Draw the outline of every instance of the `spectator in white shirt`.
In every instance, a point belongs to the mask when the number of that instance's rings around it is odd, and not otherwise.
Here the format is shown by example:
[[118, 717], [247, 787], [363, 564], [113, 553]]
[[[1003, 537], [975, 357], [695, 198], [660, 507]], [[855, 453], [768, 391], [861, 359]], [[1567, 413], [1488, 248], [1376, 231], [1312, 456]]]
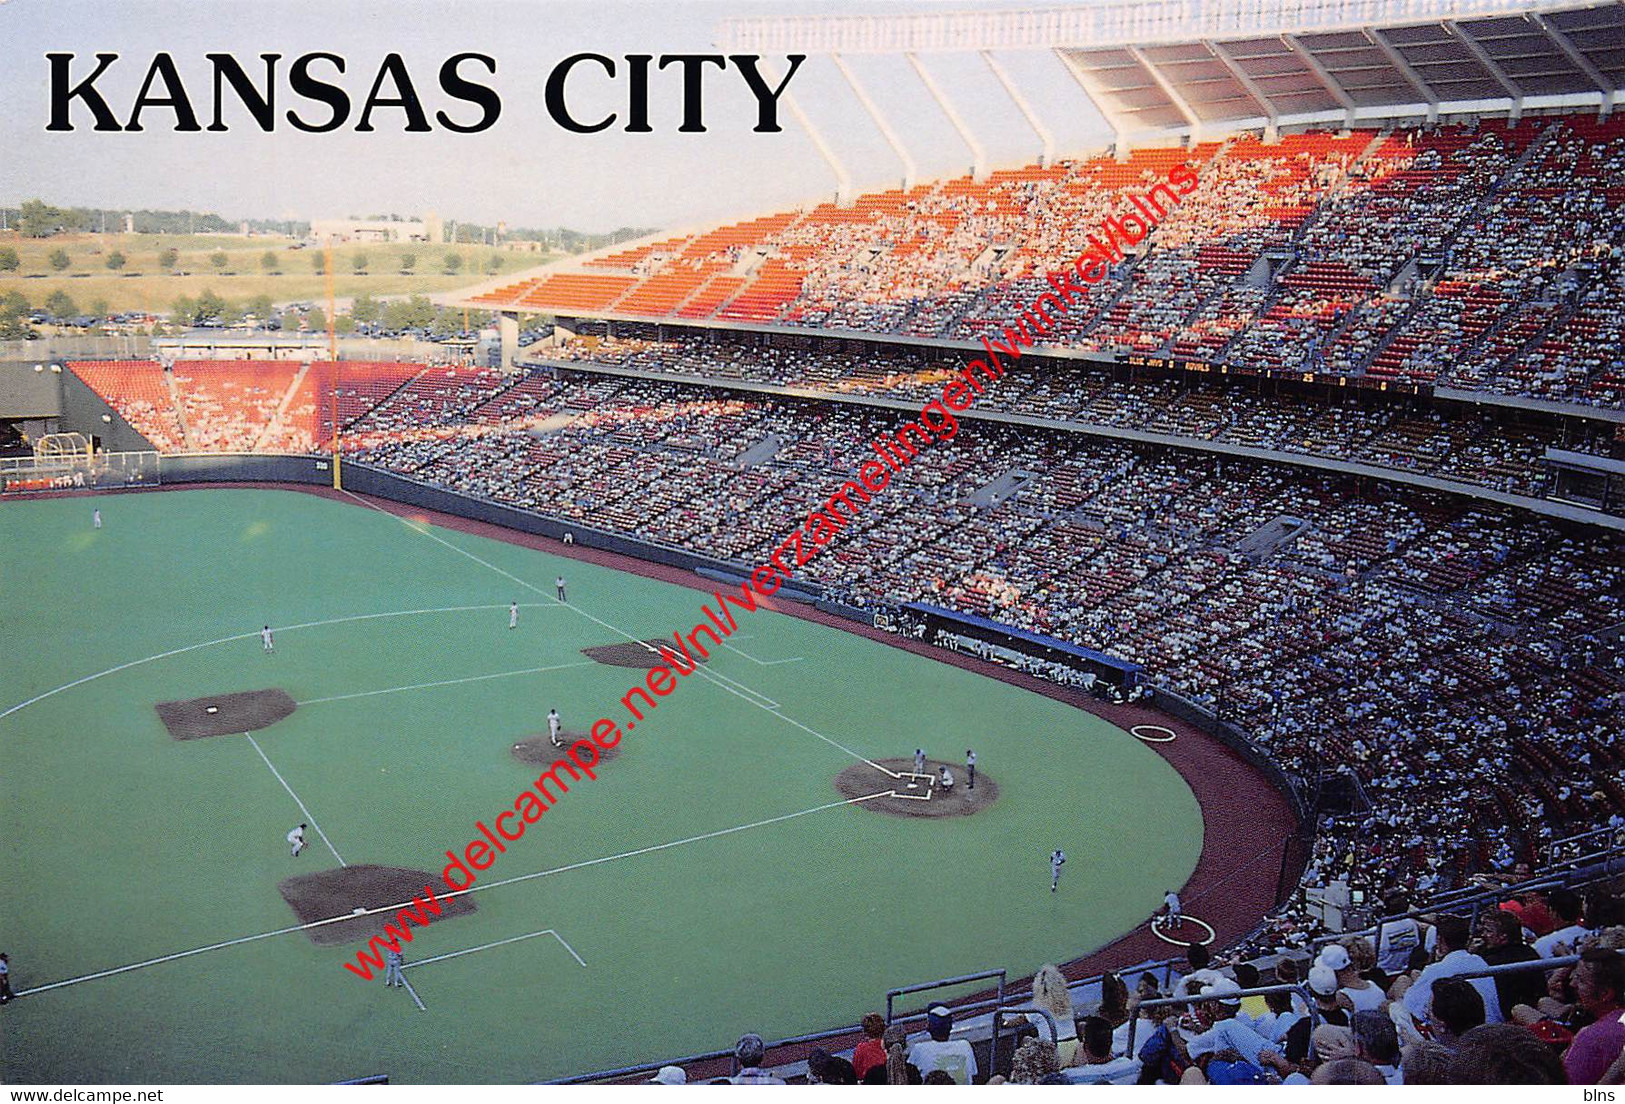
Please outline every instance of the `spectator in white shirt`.
[[1078, 1065], [1061, 1071], [1069, 1084], [1120, 1084], [1131, 1085], [1137, 1083], [1142, 1064], [1134, 1057], [1113, 1057], [1113, 1033], [1110, 1023], [1097, 1016], [1087, 1016], [1080, 1021], [1079, 1058]]
[[[1466, 918], [1445, 914], [1438, 919], [1438, 948], [1443, 953], [1439, 960], [1428, 966], [1404, 994], [1404, 1003], [1416, 1019], [1423, 1019], [1430, 1013], [1433, 983], [1444, 978], [1486, 969], [1487, 965], [1483, 958], [1467, 950], [1469, 939], [1469, 924]], [[1488, 978], [1469, 979], [1484, 1001], [1487, 1024], [1502, 1022], [1499, 998], [1494, 982]]]
[[1352, 1012], [1380, 1009], [1387, 1001], [1381, 988], [1360, 977], [1358, 965], [1345, 945], [1335, 943], [1324, 947], [1317, 962], [1333, 970], [1337, 975], [1339, 1003]]
[[1581, 939], [1591, 932], [1582, 921], [1582, 904], [1580, 896], [1571, 889], [1557, 889], [1549, 896], [1549, 904], [1562, 926], [1548, 934], [1535, 940], [1532, 945], [1541, 957], [1549, 958], [1557, 956], [1559, 947], [1570, 948], [1560, 953], [1571, 953]]
[[929, 1038], [914, 1042], [907, 1052], [906, 1061], [917, 1068], [923, 1078], [936, 1070], [943, 1070], [958, 1084], [968, 1085], [974, 1083], [978, 1075], [977, 1060], [969, 1042], [950, 1038], [953, 1020], [950, 1010], [946, 1006], [938, 1005], [928, 1010], [927, 1023]]

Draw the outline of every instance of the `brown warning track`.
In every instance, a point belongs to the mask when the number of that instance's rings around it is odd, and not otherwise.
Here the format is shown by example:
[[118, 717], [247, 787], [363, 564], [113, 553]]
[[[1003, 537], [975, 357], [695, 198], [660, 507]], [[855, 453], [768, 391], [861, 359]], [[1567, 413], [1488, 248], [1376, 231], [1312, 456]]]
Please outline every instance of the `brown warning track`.
[[[1275, 905], [1275, 892], [1297, 823], [1291, 804], [1266, 775], [1217, 738], [1189, 723], [1151, 707], [1098, 702], [1082, 692], [1046, 682], [997, 665], [852, 622], [803, 603], [757, 598], [760, 607], [845, 631], [1038, 693], [1089, 712], [1126, 731], [1136, 724], [1159, 724], [1177, 733], [1174, 741], [1147, 745], [1179, 771], [1203, 810], [1204, 837], [1197, 867], [1180, 892], [1186, 913], [1210, 924], [1216, 932], [1215, 949], [1248, 935]], [[280, 483], [221, 483], [163, 486], [163, 491], [214, 488], [292, 490], [353, 504], [359, 499], [394, 515], [426, 519], [435, 525], [710, 593], [717, 586], [690, 571], [517, 531], [371, 496], [355, 496], [326, 487]], [[1142, 926], [1061, 966], [1064, 973], [1075, 979], [1173, 956], [1180, 951]], [[765, 1065], [804, 1060], [808, 1045], [773, 1049]], [[862, 1040], [856, 1031], [851, 1037], [826, 1040], [818, 1044], [833, 1052]], [[705, 1066], [695, 1066], [690, 1077], [714, 1076]]]

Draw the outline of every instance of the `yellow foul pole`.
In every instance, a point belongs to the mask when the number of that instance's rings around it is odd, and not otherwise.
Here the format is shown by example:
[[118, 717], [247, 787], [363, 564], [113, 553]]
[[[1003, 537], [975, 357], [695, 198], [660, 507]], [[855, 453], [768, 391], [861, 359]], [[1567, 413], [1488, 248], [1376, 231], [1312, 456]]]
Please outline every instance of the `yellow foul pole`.
[[342, 490], [340, 447], [340, 427], [338, 414], [337, 395], [339, 380], [339, 364], [336, 352], [336, 323], [334, 258], [332, 237], [328, 237], [324, 244], [324, 266], [330, 363], [333, 371], [332, 378], [333, 387], [332, 406], [333, 436], [333, 455], [332, 460], [333, 486], [335, 490]]

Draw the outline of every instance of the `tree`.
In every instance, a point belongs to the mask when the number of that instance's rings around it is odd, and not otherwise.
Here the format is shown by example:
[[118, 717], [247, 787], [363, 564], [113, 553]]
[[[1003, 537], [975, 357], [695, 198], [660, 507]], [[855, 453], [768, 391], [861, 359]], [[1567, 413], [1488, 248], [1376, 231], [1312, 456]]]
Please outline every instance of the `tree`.
[[19, 210], [18, 229], [24, 237], [38, 238], [48, 237], [56, 231], [60, 214], [56, 209], [45, 204], [40, 200], [36, 199], [23, 202]]
[[498, 273], [503, 269], [504, 259], [499, 253], [492, 253], [487, 259], [484, 266], [485, 272], [489, 275], [494, 275]]
[[349, 335], [355, 332], [355, 322], [351, 316], [347, 315], [340, 315], [336, 317], [334, 327], [336, 335]]
[[244, 314], [256, 316], [262, 322], [270, 318], [273, 311], [273, 302], [270, 296], [266, 294], [260, 294], [249, 299], [244, 305]]
[[399, 267], [400, 271], [404, 274], [411, 274], [417, 263], [417, 258], [415, 253], [408, 251], [400, 254]]
[[178, 251], [173, 247], [160, 250], [157, 258], [159, 267], [166, 271], [174, 270], [179, 260]]
[[16, 271], [20, 266], [20, 259], [15, 249], [10, 247], [0, 247], [0, 272], [9, 272]]
[[445, 274], [454, 276], [461, 270], [463, 263], [463, 259], [460, 254], [453, 252], [448, 252], [443, 259], [443, 270]]
[[89, 305], [88, 312], [91, 316], [105, 320], [109, 315], [109, 305], [106, 299], [102, 298], [98, 298], [91, 301]]
[[327, 327], [327, 321], [325, 313], [321, 308], [313, 308], [305, 314], [305, 321], [310, 331], [315, 332], [325, 331]]
[[356, 297], [351, 307], [350, 316], [356, 323], [368, 324], [378, 321], [382, 313], [382, 309], [378, 301], [367, 295], [361, 295]]
[[20, 292], [15, 290], [9, 290], [0, 296], [0, 316], [9, 314], [16, 315], [26, 315], [30, 308], [27, 298]]
[[260, 266], [262, 270], [269, 274], [280, 274], [280, 267], [278, 255], [273, 251], [267, 250], [262, 255], [260, 259]]
[[396, 300], [389, 303], [383, 312], [386, 328], [393, 330], [418, 329], [426, 329], [434, 323], [435, 313], [433, 306], [425, 296], [415, 295], [405, 300]]
[[78, 314], [77, 308], [72, 298], [63, 291], [59, 290], [52, 293], [45, 301], [43, 305], [44, 310], [57, 320], [73, 317]]
[[105, 261], [106, 267], [110, 270], [117, 271], [125, 267], [127, 263], [127, 257], [121, 252], [115, 250], [108, 255]]
[[217, 250], [209, 256], [210, 263], [218, 270], [223, 272], [229, 262], [229, 256], [222, 250]]
[[206, 289], [198, 298], [196, 302], [196, 315], [199, 321], [216, 320], [227, 314], [229, 307], [225, 301], [211, 290]]
[[352, 258], [352, 267], [355, 274], [362, 275], [366, 273], [369, 261], [368, 255], [363, 251], [357, 251]]
[[71, 266], [72, 261], [68, 253], [64, 250], [59, 248], [49, 255], [48, 260], [51, 267], [59, 272], [67, 270]]
[[189, 297], [182, 295], [175, 300], [171, 309], [171, 320], [180, 325], [187, 326], [193, 324], [197, 317], [197, 306], [195, 301]]

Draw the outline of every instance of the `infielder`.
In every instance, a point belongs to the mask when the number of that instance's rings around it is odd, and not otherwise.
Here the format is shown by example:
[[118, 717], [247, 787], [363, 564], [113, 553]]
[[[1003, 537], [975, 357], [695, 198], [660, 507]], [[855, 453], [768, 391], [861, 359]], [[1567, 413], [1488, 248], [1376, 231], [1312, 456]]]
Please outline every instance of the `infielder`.
[[268, 625], [265, 625], [262, 630], [261, 635], [264, 652], [269, 653], [274, 652], [273, 634]]
[[966, 756], [966, 765], [968, 777], [968, 789], [973, 790], [975, 785], [976, 755], [972, 749], [967, 749]]
[[510, 604], [509, 630], [516, 629], [518, 624], [519, 610], [518, 603], [514, 602]]
[[291, 848], [291, 857], [296, 857], [307, 845], [304, 835], [307, 825], [301, 823], [287, 833], [286, 838]]
[[386, 950], [385, 958], [386, 966], [386, 987], [404, 987], [405, 983], [402, 968], [404, 961], [404, 954], [398, 949]]
[[1183, 922], [1181, 902], [1177, 892], [1170, 890], [1165, 893], [1166, 925], [1172, 929], [1182, 929]]
[[560, 716], [556, 709], [550, 709], [547, 718], [551, 742], [555, 748], [563, 748]]
[[1067, 860], [1063, 850], [1055, 849], [1050, 857], [1050, 863], [1052, 870], [1052, 892], [1057, 891], [1059, 876], [1063, 865]]
[[564, 577], [561, 575], [556, 578], [556, 596], [558, 601], [562, 603], [567, 602], [566, 591], [566, 582]]

